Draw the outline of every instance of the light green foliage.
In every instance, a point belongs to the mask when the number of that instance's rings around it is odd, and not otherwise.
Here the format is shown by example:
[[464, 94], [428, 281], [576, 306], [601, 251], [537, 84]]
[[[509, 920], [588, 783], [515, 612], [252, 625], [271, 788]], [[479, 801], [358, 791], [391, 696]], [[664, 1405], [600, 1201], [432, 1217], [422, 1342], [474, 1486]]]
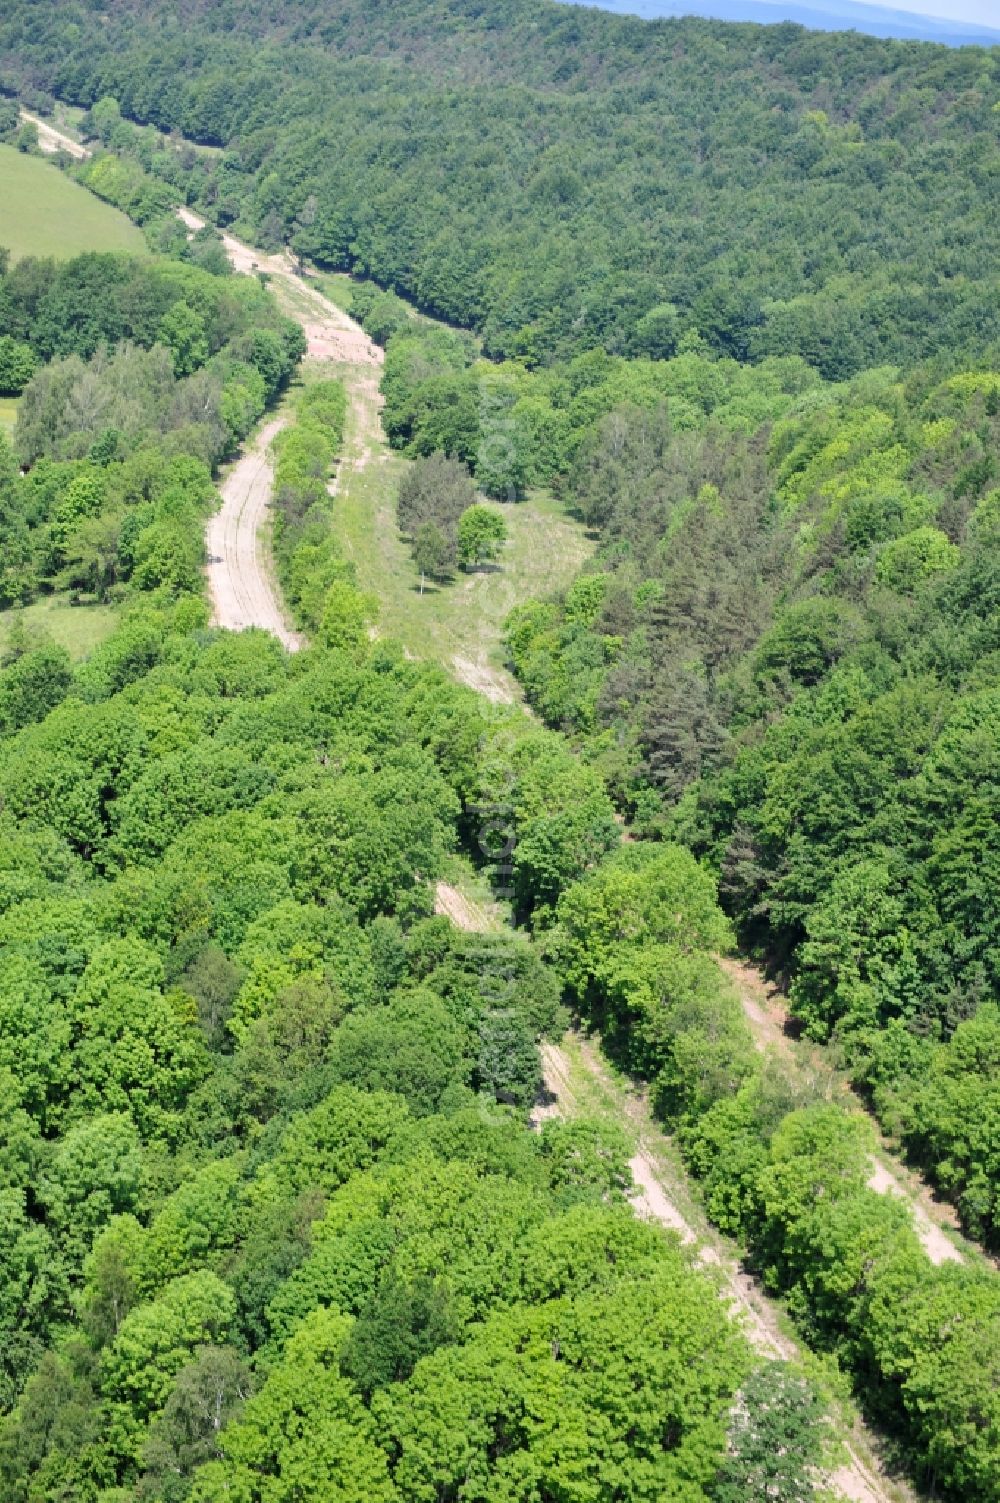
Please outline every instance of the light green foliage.
[[333, 583], [326, 593], [319, 625], [319, 638], [325, 646], [354, 654], [362, 653], [371, 636], [378, 613], [378, 600], [374, 595], [361, 592], [344, 579]]
[[295, 397], [295, 424], [282, 430], [275, 440], [275, 553], [286, 595], [299, 620], [313, 632], [319, 630], [329, 607], [329, 631], [347, 642], [363, 640], [372, 601], [362, 603], [343, 593], [353, 584], [354, 570], [342, 559], [329, 528], [331, 474], [343, 441], [346, 406], [344, 386], [337, 380], [323, 380], [307, 386]]
[[402, 1133], [410, 1115], [400, 1096], [377, 1091], [367, 1091], [345, 1081], [309, 1112], [292, 1119], [281, 1138], [278, 1148], [252, 1193], [257, 1198], [287, 1201], [306, 1189], [331, 1193], [358, 1172], [369, 1168]]
[[100, 1376], [102, 1391], [111, 1400], [127, 1406], [138, 1420], [147, 1419], [163, 1406], [175, 1377], [202, 1343], [224, 1339], [234, 1314], [234, 1300], [227, 1286], [211, 1272], [199, 1271], [173, 1280], [152, 1303], [137, 1307], [126, 1317], [103, 1359]]
[[597, 980], [613, 962], [617, 948], [639, 943], [670, 944], [685, 952], [729, 946], [730, 930], [718, 908], [714, 879], [682, 847], [653, 847], [623, 850], [586, 881], [566, 891], [558, 906], [559, 942], [563, 972], [578, 996], [584, 996], [591, 982]]
[[876, 567], [876, 576], [880, 581], [901, 592], [912, 592], [925, 580], [934, 575], [947, 572], [957, 567], [960, 559], [960, 549], [937, 528], [925, 525], [889, 543], [881, 550]]
[[[404, 1497], [428, 1498], [466, 1478], [506, 1499], [527, 1499], [538, 1490], [583, 1499], [624, 1487], [636, 1499], [697, 1498], [719, 1446], [719, 1400], [741, 1367], [742, 1355], [722, 1325], [722, 1312], [685, 1305], [686, 1272], [666, 1257], [654, 1279], [618, 1288], [615, 1295], [587, 1294], [491, 1321], [463, 1348], [442, 1350], [420, 1363], [406, 1389], [379, 1405], [399, 1453], [395, 1477]], [[588, 1396], [597, 1388], [602, 1393], [599, 1417]], [[624, 1447], [612, 1440], [625, 1426], [629, 1436]], [[667, 1430], [673, 1439], [668, 1449], [662, 1443]]]
[[155, 953], [134, 939], [111, 941], [99, 948], [83, 974], [69, 1006], [75, 1042], [71, 1059], [76, 1109], [130, 1110], [143, 1134], [168, 1137], [180, 1130], [181, 1114], [190, 1091], [209, 1072], [209, 1061], [198, 1029], [194, 1001], [180, 992], [163, 992], [161, 967]]
[[169, 348], [173, 357], [174, 373], [178, 378], [188, 376], [205, 363], [209, 354], [209, 348], [205, 323], [202, 317], [185, 302], [179, 301], [163, 316], [158, 329], [158, 340]]
[[40, 1186], [50, 1223], [74, 1262], [80, 1262], [89, 1249], [94, 1237], [113, 1216], [135, 1209], [140, 1196], [142, 1157], [139, 1135], [129, 1114], [97, 1114], [70, 1128], [63, 1137]]
[[16, 396], [20, 394], [34, 373], [37, 362], [31, 345], [3, 334], [0, 338], [0, 395], [9, 396]]
[[232, 1246], [236, 1237], [236, 1200], [242, 1166], [236, 1158], [211, 1163], [191, 1176], [167, 1199], [153, 1218], [139, 1250], [135, 1275], [137, 1289], [144, 1297], [154, 1294], [175, 1278], [219, 1261]]
[[503, 516], [493, 509], [475, 504], [464, 512], [458, 520], [457, 536], [458, 558], [463, 567], [469, 568], [496, 559], [507, 538], [507, 529]]
[[339, 1375], [339, 1360], [352, 1323], [332, 1312], [317, 1310], [288, 1342], [285, 1360], [272, 1374], [259, 1394], [248, 1402], [243, 1417], [226, 1432], [223, 1461], [210, 1463], [196, 1479], [192, 1496], [196, 1503], [218, 1503], [236, 1497], [251, 1503], [388, 1503], [397, 1496], [389, 1478], [386, 1454], [376, 1441], [375, 1426], [352, 1385]]

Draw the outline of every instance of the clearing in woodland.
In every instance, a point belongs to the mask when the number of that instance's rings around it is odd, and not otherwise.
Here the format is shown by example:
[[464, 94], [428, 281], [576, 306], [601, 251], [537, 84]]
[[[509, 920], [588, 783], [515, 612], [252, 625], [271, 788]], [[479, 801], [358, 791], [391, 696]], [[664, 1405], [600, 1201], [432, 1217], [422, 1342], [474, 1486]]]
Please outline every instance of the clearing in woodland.
[[0, 145], [0, 246], [9, 250], [14, 261], [30, 256], [48, 256], [63, 260], [87, 251], [123, 251], [138, 255], [148, 254], [143, 233], [118, 210], [105, 203], [42, 158], [21, 153], [9, 146]]
[[[456, 575], [449, 584], [424, 583], [397, 528], [395, 504], [398, 483], [409, 461], [389, 446], [382, 427], [379, 383], [383, 353], [344, 310], [346, 280], [301, 276], [290, 257], [255, 251], [227, 234], [222, 239], [236, 271], [265, 273], [282, 309], [301, 323], [310, 346], [304, 376], [336, 377], [344, 382], [348, 403], [344, 449], [330, 490], [336, 499], [332, 525], [345, 557], [355, 565], [358, 588], [375, 595], [380, 603], [378, 634], [395, 638], [416, 658], [438, 660], [461, 680], [498, 703], [520, 700], [519, 686], [503, 665], [502, 632], [507, 613], [520, 601], [557, 591], [570, 584], [593, 547], [582, 527], [567, 516], [563, 507], [546, 491], [533, 491], [526, 500], [503, 507], [510, 535], [499, 564]], [[193, 232], [204, 222], [183, 208], [179, 215]], [[262, 618], [233, 624], [260, 624], [272, 629]], [[221, 549], [214, 548], [213, 559], [225, 557]]]

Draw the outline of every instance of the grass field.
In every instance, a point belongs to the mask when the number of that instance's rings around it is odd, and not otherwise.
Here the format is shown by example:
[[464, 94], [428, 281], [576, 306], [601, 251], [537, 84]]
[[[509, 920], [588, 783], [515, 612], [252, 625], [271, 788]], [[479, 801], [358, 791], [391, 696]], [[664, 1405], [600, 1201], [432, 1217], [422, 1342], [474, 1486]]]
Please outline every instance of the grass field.
[[143, 234], [122, 214], [64, 175], [52, 162], [20, 153], [4, 144], [0, 148], [0, 246], [10, 249], [14, 261], [29, 255], [55, 256], [61, 260], [85, 251], [127, 251], [141, 255], [148, 253]]
[[380, 600], [379, 633], [399, 640], [414, 656], [449, 664], [458, 676], [492, 697], [519, 698], [519, 688], [503, 666], [502, 630], [505, 618], [517, 603], [566, 588], [594, 547], [582, 528], [547, 491], [532, 492], [526, 500], [502, 508], [510, 535], [497, 566], [466, 574], [459, 572], [450, 584], [420, 588], [420, 577], [407, 546], [399, 536], [395, 513], [396, 489], [408, 461], [388, 448], [378, 426], [375, 392], [355, 385], [334, 509], [333, 528], [346, 556], [354, 563], [359, 587], [376, 595]]
[[42, 632], [68, 651], [75, 661], [85, 658], [111, 634], [117, 625], [119, 614], [116, 608], [102, 605], [72, 605], [65, 596], [56, 594], [42, 598], [25, 607], [0, 612], [0, 654], [4, 651], [13, 629], [20, 620], [29, 633]]
[[9, 437], [14, 428], [17, 414], [17, 400], [13, 398], [0, 398], [0, 433]]

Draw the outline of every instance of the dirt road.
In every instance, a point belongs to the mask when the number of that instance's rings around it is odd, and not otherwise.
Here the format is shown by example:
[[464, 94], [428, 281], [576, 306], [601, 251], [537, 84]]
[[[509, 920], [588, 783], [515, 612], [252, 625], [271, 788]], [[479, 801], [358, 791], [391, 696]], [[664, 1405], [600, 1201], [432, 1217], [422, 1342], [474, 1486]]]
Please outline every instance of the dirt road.
[[[287, 627], [260, 534], [270, 501], [273, 472], [267, 449], [285, 420], [277, 419], [263, 427], [222, 485], [222, 507], [207, 528], [208, 580], [215, 624], [237, 630], [255, 625], [276, 635], [291, 652], [303, 645], [301, 637]], [[376, 435], [367, 431], [373, 422], [378, 427], [378, 370], [384, 355], [356, 322], [302, 278], [290, 256], [264, 254], [223, 233], [223, 245], [235, 270], [244, 274], [266, 273], [282, 309], [301, 324], [308, 343], [308, 360], [334, 366], [344, 375], [351, 405], [352, 441], [350, 457], [342, 462], [361, 470], [368, 463]], [[205, 220], [184, 206], [176, 214], [192, 233], [204, 227]]]
[[[624, 1122], [634, 1134], [635, 1148], [629, 1164], [633, 1185], [631, 1199], [636, 1215], [655, 1221], [676, 1235], [697, 1261], [716, 1280], [719, 1293], [750, 1343], [764, 1358], [795, 1361], [804, 1355], [797, 1341], [786, 1331], [777, 1306], [734, 1258], [731, 1246], [713, 1230], [686, 1190], [684, 1170], [675, 1165], [669, 1140], [653, 1120], [645, 1096], [614, 1077], [594, 1041], [570, 1033], [561, 1045], [543, 1041], [540, 1049], [545, 1095], [531, 1115], [536, 1130], [553, 1117], [571, 1118], [584, 1112]], [[836, 1425], [839, 1462], [824, 1478], [831, 1494], [851, 1503], [912, 1503], [912, 1494], [885, 1475], [876, 1456], [874, 1440], [857, 1418], [852, 1425], [843, 1420]], [[485, 929], [485, 912], [443, 881], [436, 887], [436, 912], [447, 914], [458, 927], [475, 932]]]
[[78, 160], [84, 160], [90, 157], [91, 151], [41, 118], [21, 107], [20, 114], [22, 121], [35, 125], [38, 131], [38, 142], [40, 150], [46, 153], [53, 154], [61, 150]]
[[263, 426], [220, 486], [222, 504], [207, 526], [207, 579], [213, 610], [213, 625], [236, 631], [256, 626], [276, 636], [290, 652], [302, 646], [299, 636], [287, 626], [270, 576], [268, 554], [260, 536], [272, 492], [273, 468], [268, 448], [286, 420], [278, 418]]

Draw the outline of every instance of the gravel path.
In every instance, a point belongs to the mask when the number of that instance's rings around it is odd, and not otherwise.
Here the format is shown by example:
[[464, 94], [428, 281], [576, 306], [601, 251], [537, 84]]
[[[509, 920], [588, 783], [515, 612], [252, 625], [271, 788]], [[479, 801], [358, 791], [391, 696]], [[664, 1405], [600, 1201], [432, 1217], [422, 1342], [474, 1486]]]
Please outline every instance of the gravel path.
[[208, 524], [206, 540], [208, 558], [207, 579], [213, 611], [213, 625], [236, 631], [256, 626], [276, 636], [289, 651], [297, 651], [303, 640], [286, 624], [270, 574], [268, 554], [260, 535], [271, 497], [273, 467], [268, 447], [287, 420], [278, 418], [264, 425], [219, 487], [223, 504]]

